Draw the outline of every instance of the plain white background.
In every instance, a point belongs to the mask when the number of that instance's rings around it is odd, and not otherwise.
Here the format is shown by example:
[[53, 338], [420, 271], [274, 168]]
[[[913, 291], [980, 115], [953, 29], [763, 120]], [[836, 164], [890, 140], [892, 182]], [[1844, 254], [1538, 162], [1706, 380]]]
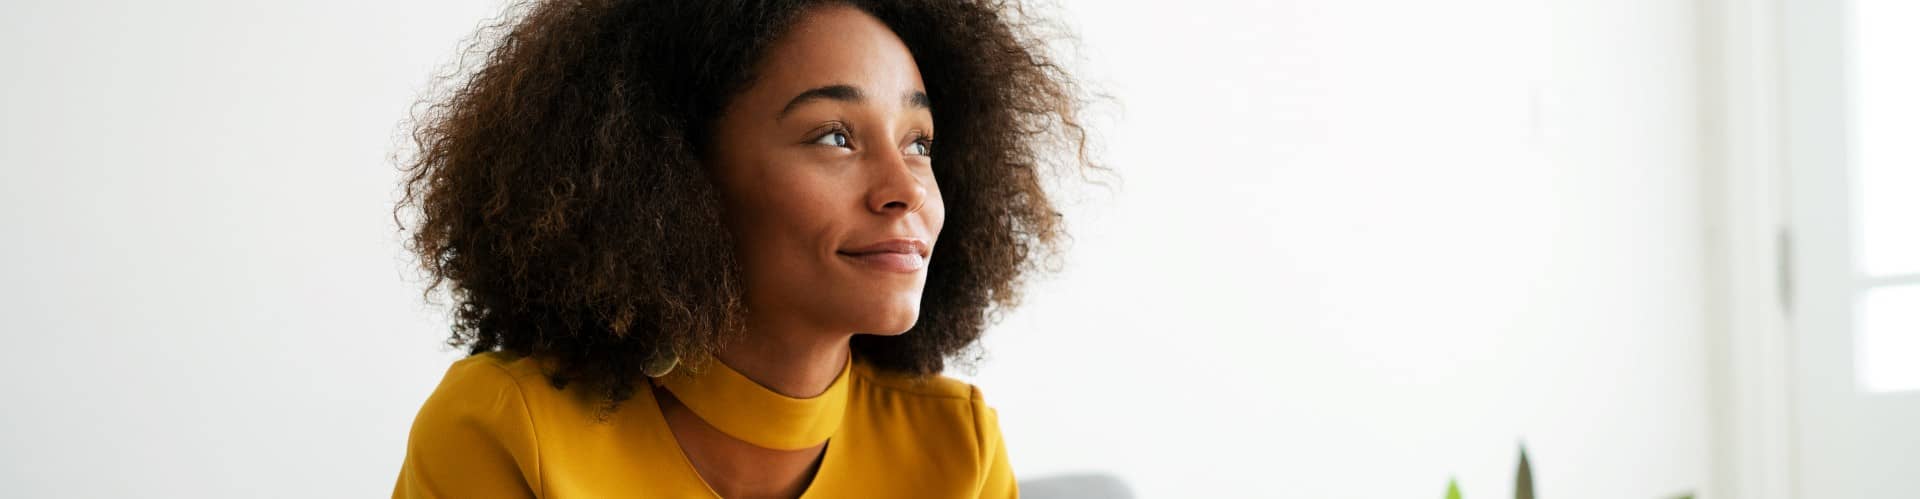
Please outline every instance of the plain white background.
[[[1071, 59], [1085, 78], [1117, 99], [1093, 115], [1104, 159], [1124, 179], [1116, 188], [1076, 187], [1068, 213], [1077, 237], [1065, 272], [1032, 287], [1028, 304], [988, 334], [987, 359], [961, 377], [977, 383], [999, 411], [1019, 477], [1094, 470], [1119, 475], [1143, 497], [1438, 497], [1456, 476], [1469, 497], [1509, 497], [1517, 445], [1528, 445], [1540, 494], [1560, 498], [1659, 498], [1713, 487], [1707, 193], [1702, 112], [1701, 17], [1694, 3], [1662, 0], [1298, 0], [1194, 2], [1074, 1], [1055, 11], [1081, 35]], [[498, 1], [132, 2], [24, 0], [0, 5], [0, 326], [9, 358], [0, 367], [0, 486], [16, 497], [369, 497], [390, 491], [413, 414], [457, 352], [444, 348], [444, 311], [424, 304], [388, 213], [397, 189], [398, 120], [476, 24], [500, 11]]]

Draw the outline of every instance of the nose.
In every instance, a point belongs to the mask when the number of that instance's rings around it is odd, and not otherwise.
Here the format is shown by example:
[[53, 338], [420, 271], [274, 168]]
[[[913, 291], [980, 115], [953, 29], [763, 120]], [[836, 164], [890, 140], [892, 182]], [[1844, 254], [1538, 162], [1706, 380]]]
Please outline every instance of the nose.
[[920, 175], [916, 174], [901, 152], [896, 150], [875, 151], [871, 157], [869, 167], [871, 181], [867, 196], [867, 204], [874, 213], [885, 215], [894, 210], [910, 213], [918, 212], [927, 200], [928, 192]]

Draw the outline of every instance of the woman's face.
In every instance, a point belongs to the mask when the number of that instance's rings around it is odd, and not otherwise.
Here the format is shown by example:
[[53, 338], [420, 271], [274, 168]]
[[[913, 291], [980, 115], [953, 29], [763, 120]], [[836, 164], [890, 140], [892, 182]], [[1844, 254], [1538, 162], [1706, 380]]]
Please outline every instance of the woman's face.
[[931, 251], [944, 219], [944, 208], [929, 155], [933, 121], [917, 66], [902, 41], [877, 19], [850, 6], [824, 6], [805, 12], [785, 35], [769, 47], [751, 87], [736, 96], [716, 122], [706, 159], [721, 193], [743, 264], [748, 311], [757, 325], [896, 335], [912, 327], [917, 319]]

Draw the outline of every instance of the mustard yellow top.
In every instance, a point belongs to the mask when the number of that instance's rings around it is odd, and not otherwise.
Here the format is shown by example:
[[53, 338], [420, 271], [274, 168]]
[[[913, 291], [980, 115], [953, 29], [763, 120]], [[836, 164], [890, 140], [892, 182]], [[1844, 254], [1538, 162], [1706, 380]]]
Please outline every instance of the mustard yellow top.
[[[717, 498], [679, 448], [650, 389], [643, 386], [607, 420], [594, 422], [594, 405], [571, 392], [552, 389], [534, 359], [493, 352], [456, 360], [415, 417], [393, 498], [593, 498], [610, 497]], [[914, 377], [879, 370], [855, 356], [823, 394], [800, 400], [763, 387], [716, 360], [697, 374], [679, 368], [656, 381], [708, 424], [738, 439], [767, 448], [796, 449], [827, 443], [817, 472], [801, 498], [1015, 498], [1017, 492], [994, 409], [984, 403], [979, 388], [944, 376]]]

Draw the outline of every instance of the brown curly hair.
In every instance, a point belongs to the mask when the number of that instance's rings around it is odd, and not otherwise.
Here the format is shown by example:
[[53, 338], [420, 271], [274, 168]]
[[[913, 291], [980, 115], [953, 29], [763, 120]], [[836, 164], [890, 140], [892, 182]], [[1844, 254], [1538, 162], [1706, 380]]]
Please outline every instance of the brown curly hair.
[[902, 336], [855, 335], [853, 351], [882, 369], [918, 375], [936, 374], [977, 339], [1000, 312], [1017, 304], [1025, 276], [1052, 266], [1065, 233], [1045, 186], [1051, 165], [1099, 168], [1087, 160], [1087, 135], [1076, 114], [1083, 104], [1077, 84], [1044, 51], [1043, 23], [1028, 17], [1023, 6], [1003, 0], [571, 0], [520, 2], [478, 32], [465, 54], [484, 54], [477, 70], [468, 71], [465, 57], [421, 100], [407, 124], [413, 148], [400, 162], [404, 194], [393, 210], [403, 232], [402, 213], [418, 217], [406, 245], [431, 277], [427, 295], [446, 284], [454, 301], [450, 344], [474, 354], [504, 351], [548, 360], [548, 379], [558, 389], [580, 380], [608, 410], [632, 396], [646, 361], [674, 356], [696, 368], [744, 329], [743, 279], [715, 188], [700, 160], [714, 123], [730, 98], [751, 85], [759, 56], [804, 9], [829, 2], [851, 5], [874, 16], [900, 36], [919, 66], [942, 139], [935, 161], [947, 208], [938, 264], [928, 267], [920, 321]]

